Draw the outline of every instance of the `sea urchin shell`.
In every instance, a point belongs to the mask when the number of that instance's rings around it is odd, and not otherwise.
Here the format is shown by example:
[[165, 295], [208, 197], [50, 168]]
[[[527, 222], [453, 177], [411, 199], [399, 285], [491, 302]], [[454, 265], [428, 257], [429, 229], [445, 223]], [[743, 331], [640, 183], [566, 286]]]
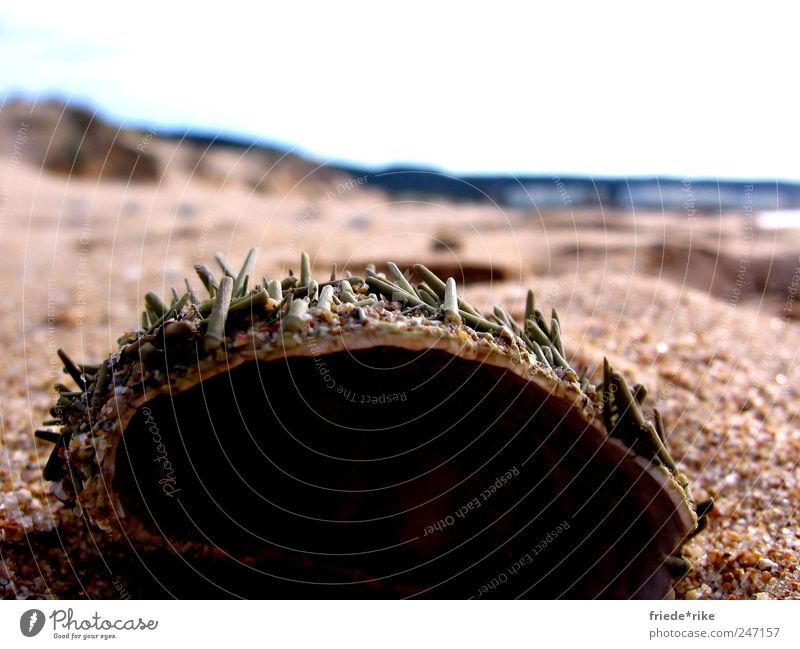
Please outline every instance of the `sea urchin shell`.
[[364, 276], [315, 280], [308, 255], [302, 254], [300, 275], [254, 282], [255, 250], [237, 273], [220, 254], [221, 279], [203, 264], [195, 268], [210, 297], [201, 301], [190, 285], [168, 303], [148, 292], [140, 328], [119, 338], [119, 349], [100, 365], [77, 365], [61, 352], [65, 370], [79, 384], [76, 392], [59, 385], [59, 400], [52, 412], [61, 430], [38, 430], [38, 437], [56, 443], [44, 472], [60, 499], [77, 502], [95, 524], [116, 538], [125, 537], [141, 549], [171, 548], [185, 556], [227, 558], [270, 567], [278, 577], [304, 584], [312, 596], [417, 595], [440, 597], [665, 597], [688, 565], [681, 555], [682, 544], [703, 526], [710, 503], [696, 504], [667, 449], [660, 415], [648, 422], [639, 407], [646, 390], [629, 385], [606, 361], [600, 387], [581, 381], [566, 359], [556, 312], [548, 325], [530, 292], [524, 322], [519, 325], [501, 307], [485, 317], [460, 297], [454, 279], [443, 280], [419, 264], [406, 274], [389, 262], [386, 275], [367, 268]]

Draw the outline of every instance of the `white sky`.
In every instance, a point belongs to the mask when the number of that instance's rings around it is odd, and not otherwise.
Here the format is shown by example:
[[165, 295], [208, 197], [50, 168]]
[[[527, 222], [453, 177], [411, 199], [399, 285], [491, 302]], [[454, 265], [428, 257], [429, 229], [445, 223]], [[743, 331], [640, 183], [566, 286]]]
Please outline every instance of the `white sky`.
[[104, 114], [142, 126], [201, 127], [288, 143], [322, 159], [340, 159], [373, 165], [403, 162], [425, 163], [455, 172], [544, 172], [636, 175], [643, 174], [800, 179], [800, 94], [798, 16], [789, 14], [792, 5], [713, 3], [590, 3], [550, 2], [532, 10], [529, 3], [370, 2], [279, 3], [266, 7], [231, 0], [214, 4], [225, 13], [164, 2], [0, 2], [0, 97], [19, 91], [67, 96], [99, 106]]

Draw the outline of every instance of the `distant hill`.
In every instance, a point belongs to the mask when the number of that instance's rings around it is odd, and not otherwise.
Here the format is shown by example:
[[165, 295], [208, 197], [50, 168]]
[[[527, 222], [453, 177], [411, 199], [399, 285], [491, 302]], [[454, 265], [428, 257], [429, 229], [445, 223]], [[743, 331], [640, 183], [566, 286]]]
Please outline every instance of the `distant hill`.
[[22, 100], [12, 100], [0, 108], [0, 155], [54, 173], [81, 179], [143, 183], [156, 183], [166, 174], [187, 176], [195, 180], [244, 186], [258, 192], [303, 193], [318, 195], [349, 179], [349, 174], [335, 167], [323, 166], [316, 162], [274, 147], [250, 146], [245, 142], [195, 133], [182, 134], [147, 131], [111, 124], [89, 109], [53, 100], [33, 104]]
[[606, 178], [545, 176], [477, 175], [454, 176], [431, 169], [392, 168], [377, 172], [345, 165], [344, 170], [352, 175], [364, 177], [366, 185], [379, 188], [396, 195], [442, 197], [457, 201], [490, 201], [502, 206], [532, 209], [595, 207], [626, 209], [684, 211], [688, 217], [723, 210], [766, 210], [800, 208], [800, 183], [779, 182], [662, 178]]
[[55, 173], [68, 174], [80, 178], [129, 179], [135, 182], [156, 180], [159, 175], [159, 164], [152, 154], [136, 150], [141, 137], [130, 130], [113, 126], [95, 117], [89, 110], [68, 106], [56, 101], [47, 101], [35, 105], [22, 101], [9, 101], [0, 109], [0, 152], [10, 156], [16, 151], [21, 162]]
[[597, 178], [574, 176], [451, 175], [433, 168], [395, 167], [378, 170], [346, 164], [322, 164], [278, 146], [256, 145], [241, 139], [204, 133], [147, 132], [108, 123], [87, 109], [51, 100], [34, 105], [21, 100], [7, 102], [0, 111], [0, 153], [6, 157], [16, 155], [23, 161], [51, 172], [83, 178], [151, 183], [159, 181], [164, 173], [182, 173], [204, 182], [240, 184], [259, 192], [298, 193], [319, 196], [345, 183], [360, 190], [379, 190], [395, 197], [443, 199], [459, 202], [493, 202], [502, 206], [526, 209], [593, 208], [684, 211], [688, 217], [725, 210], [764, 210], [800, 208], [800, 183], [776, 182], [720, 181], [705, 179], [649, 178]]

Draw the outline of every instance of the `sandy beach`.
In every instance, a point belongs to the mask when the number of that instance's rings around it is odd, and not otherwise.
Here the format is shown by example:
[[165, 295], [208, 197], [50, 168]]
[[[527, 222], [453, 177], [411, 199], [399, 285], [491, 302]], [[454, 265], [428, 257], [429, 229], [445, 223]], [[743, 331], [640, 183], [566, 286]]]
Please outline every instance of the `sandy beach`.
[[544, 305], [559, 307], [572, 366], [588, 368], [600, 382], [602, 358], [607, 355], [627, 376], [650, 387], [646, 407], [660, 407], [669, 430], [668, 445], [698, 498], [715, 498], [710, 527], [687, 546], [693, 571], [677, 585], [679, 598], [800, 598], [800, 534], [796, 523], [800, 498], [800, 377], [797, 293], [800, 286], [800, 229], [761, 229], [753, 214], [624, 213], [599, 210], [513, 210], [488, 205], [394, 198], [365, 184], [321, 170], [290, 168], [270, 179], [267, 188], [254, 189], [252, 179], [257, 170], [231, 152], [215, 152], [207, 160], [194, 149], [155, 139], [146, 144], [162, 169], [157, 180], [96, 179], [93, 168], [73, 176], [32, 164], [30, 149], [5, 154], [0, 231], [0, 337], [4, 358], [0, 371], [0, 596], [19, 599], [49, 597], [164, 597], [186, 594], [180, 576], [165, 569], [154, 578], [137, 579], [142, 565], [168, 565], [169, 557], [142, 558], [129, 546], [110, 543], [78, 513], [66, 509], [51, 494], [40, 473], [51, 447], [32, 437], [54, 402], [53, 383], [65, 380], [55, 351], [62, 347], [79, 362], [96, 362], [114, 350], [119, 334], [136, 326], [144, 294], [151, 289], [165, 295], [220, 249], [238, 265], [252, 245], [261, 249], [257, 272], [272, 276], [297, 268], [302, 249], [309, 252], [314, 268], [326, 275], [332, 265], [356, 271], [369, 262], [392, 259], [402, 268], [419, 261], [465, 285], [469, 300], [483, 310], [499, 302], [518, 317], [524, 309], [525, 291], [533, 287]]

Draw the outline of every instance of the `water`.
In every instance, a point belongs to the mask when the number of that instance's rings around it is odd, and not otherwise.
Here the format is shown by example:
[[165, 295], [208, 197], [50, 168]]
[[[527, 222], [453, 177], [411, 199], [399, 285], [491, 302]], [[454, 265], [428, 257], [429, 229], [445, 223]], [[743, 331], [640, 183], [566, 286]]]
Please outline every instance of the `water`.
[[791, 210], [785, 210], [763, 211], [758, 214], [756, 218], [757, 226], [763, 229], [773, 229], [800, 228], [800, 209], [793, 209]]

